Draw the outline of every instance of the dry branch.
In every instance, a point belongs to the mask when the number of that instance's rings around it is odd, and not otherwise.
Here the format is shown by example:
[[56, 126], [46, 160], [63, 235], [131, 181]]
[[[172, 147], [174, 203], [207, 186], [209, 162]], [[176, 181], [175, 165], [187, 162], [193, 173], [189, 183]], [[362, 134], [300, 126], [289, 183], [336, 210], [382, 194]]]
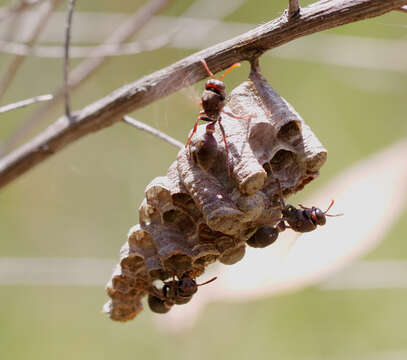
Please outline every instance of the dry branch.
[[[163, 9], [171, 0], [150, 0], [144, 5], [107, 38], [104, 44], [98, 47], [94, 48], [88, 59], [84, 60], [75, 67], [69, 74], [69, 86], [72, 91], [92, 75], [106, 63], [107, 59], [104, 53], [106, 46], [119, 50], [123, 43], [132, 37], [146, 25], [157, 12]], [[11, 148], [23, 137], [30, 132], [33, 127], [42, 120], [47, 113], [57, 105], [63, 97], [65, 87], [61, 86], [53, 91], [54, 100], [43, 106], [24, 122], [17, 130], [0, 148], [0, 155], [7, 152]]]
[[124, 116], [123, 119], [124, 122], [138, 129], [146, 132], [162, 140], [163, 140], [179, 149], [183, 148], [184, 146], [182, 143], [168, 135], [144, 123], [134, 119], [129, 116]]
[[[19, 13], [22, 12], [31, 7], [38, 4], [40, 2], [37, 0], [21, 0], [19, 1], [11, 4], [4, 8], [0, 11], [0, 22], [15, 14], [15, 13]], [[43, 1], [45, 0], [40, 0]]]
[[291, 19], [291, 17], [295, 17], [299, 15], [300, 11], [300, 7], [299, 0], [289, 0], [288, 13], [288, 15]]
[[74, 9], [75, 5], [75, 0], [69, 0], [68, 6], [68, 10], [66, 22], [65, 36], [64, 51], [64, 86], [65, 110], [65, 114], [69, 119], [71, 115], [70, 104], [70, 97], [68, 79], [69, 72], [70, 48], [71, 31], [73, 14]]
[[[89, 58], [114, 57], [126, 55], [133, 55], [148, 51], [155, 50], [168, 44], [174, 37], [178, 29], [170, 32], [171, 33], [162, 34], [151, 39], [121, 44], [106, 44], [91, 46], [70, 46], [70, 58]], [[43, 58], [64, 58], [64, 52], [61, 46], [54, 46], [50, 45], [42, 46], [38, 45], [30, 46], [20, 43], [4, 41], [0, 40], [0, 52], [5, 53], [22, 56], [31, 56]]]
[[7, 156], [0, 160], [0, 187], [7, 184], [34, 166], [74, 141], [92, 132], [97, 131], [118, 121], [125, 114], [142, 107], [207, 77], [200, 61], [203, 57], [214, 72], [218, 72], [236, 62], [253, 59], [260, 56], [266, 51], [289, 42], [297, 38], [317, 32], [364, 19], [375, 17], [399, 8], [406, 4], [406, 0], [323, 0], [301, 9], [301, 16], [289, 20], [286, 14], [274, 20], [232, 39], [203, 50], [177, 62], [172, 65], [140, 79], [115, 91], [98, 101], [73, 114], [71, 123], [63, 116], [35, 138]]
[[[63, 0], [51, 0], [46, 3], [41, 4], [40, 12], [37, 16], [37, 20], [29, 31], [26, 31], [30, 34], [26, 44], [29, 46], [35, 43], [40, 34], [47, 23], [52, 13], [55, 9]], [[25, 59], [25, 56], [15, 56], [5, 71], [4, 74], [0, 80], [0, 99], [1, 99], [14, 78]]]
[[23, 107], [39, 102], [44, 101], [48, 101], [52, 99], [54, 97], [50, 94], [45, 94], [47, 95], [42, 95], [31, 98], [14, 103], [4, 106], [0, 107], [0, 114], [17, 109]]

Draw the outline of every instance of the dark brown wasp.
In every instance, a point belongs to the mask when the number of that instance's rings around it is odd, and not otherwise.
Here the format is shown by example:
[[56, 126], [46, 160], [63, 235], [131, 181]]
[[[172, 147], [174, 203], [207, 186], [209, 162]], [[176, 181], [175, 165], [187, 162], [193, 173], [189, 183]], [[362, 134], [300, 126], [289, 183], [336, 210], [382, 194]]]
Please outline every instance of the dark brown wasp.
[[325, 211], [313, 206], [310, 208], [299, 204], [299, 208], [289, 204], [286, 204], [284, 200], [279, 179], [276, 180], [279, 189], [280, 205], [282, 215], [278, 223], [274, 227], [270, 226], [266, 226], [259, 229], [247, 242], [249, 246], [262, 248], [272, 244], [278, 237], [279, 233], [289, 228], [297, 232], [303, 233], [312, 231], [316, 229], [318, 225], [321, 226], [326, 224], [326, 217], [332, 217], [341, 216], [344, 214], [328, 214], [328, 212], [332, 207], [334, 203], [333, 199], [328, 207]]
[[[285, 204], [279, 180], [277, 178], [277, 182], [279, 190], [280, 202], [282, 217], [280, 221], [276, 226], [279, 232], [284, 231], [287, 227], [297, 232], [303, 233], [312, 231], [316, 229], [319, 224], [321, 226], [326, 224], [326, 217], [335, 217], [344, 215], [342, 214], [328, 214], [328, 212], [334, 204], [334, 200], [332, 200], [328, 208], [324, 211], [314, 206], [310, 208], [299, 204], [299, 208], [289, 204]], [[288, 225], [285, 224], [287, 221]]]
[[[282, 211], [282, 216], [281, 221], [276, 225], [280, 232], [285, 230], [285, 228], [290, 228], [295, 231], [303, 233], [312, 231], [316, 229], [318, 225], [321, 226], [326, 224], [326, 217], [332, 217], [341, 216], [344, 214], [334, 214], [334, 215], [326, 213], [330, 210], [334, 203], [333, 199], [328, 207], [325, 211], [324, 211], [314, 206], [310, 208], [299, 204], [300, 209], [292, 205], [285, 205]], [[284, 223], [287, 222], [288, 226]]]
[[153, 312], [160, 313], [167, 313], [174, 304], [180, 305], [188, 303], [192, 298], [192, 297], [197, 291], [199, 286], [205, 285], [217, 279], [217, 276], [201, 284], [197, 284], [195, 280], [188, 276], [184, 276], [178, 280], [174, 279], [170, 281], [165, 282], [161, 290], [156, 289], [158, 288], [151, 289], [148, 298], [148, 305]]
[[[202, 58], [201, 62], [211, 78], [205, 82], [205, 89], [202, 94], [201, 102], [202, 110], [200, 111], [200, 115], [195, 122], [194, 127], [186, 143], [185, 147], [188, 147], [194, 134], [196, 133], [198, 124], [200, 120], [208, 122], [204, 138], [204, 142], [199, 150], [201, 153], [197, 155], [200, 158], [204, 168], [210, 166], [206, 166], [205, 163], [210, 163], [209, 159], [213, 159], [217, 149], [216, 141], [213, 136], [213, 132], [215, 131], [215, 124], [218, 123], [223, 137], [226, 156], [226, 162], [228, 165], [228, 147], [226, 139], [225, 131], [221, 122], [221, 113], [226, 103], [226, 86], [222, 79], [233, 69], [241, 65], [237, 63], [231, 66], [217, 79], [215, 77], [204, 60]], [[227, 114], [233, 117], [238, 118], [232, 114]]]

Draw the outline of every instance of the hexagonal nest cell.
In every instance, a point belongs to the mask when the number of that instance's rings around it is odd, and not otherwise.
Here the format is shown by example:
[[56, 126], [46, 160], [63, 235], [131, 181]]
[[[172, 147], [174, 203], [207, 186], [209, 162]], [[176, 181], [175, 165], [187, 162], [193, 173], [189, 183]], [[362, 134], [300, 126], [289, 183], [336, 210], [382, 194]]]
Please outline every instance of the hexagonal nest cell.
[[209, 166], [202, 167], [196, 156], [205, 137], [205, 125], [201, 125], [193, 137], [189, 148], [180, 149], [177, 159], [170, 167], [166, 176], [156, 178], [146, 187], [146, 197], [139, 209], [139, 224], [130, 229], [127, 240], [120, 252], [120, 260], [107, 287], [107, 293], [111, 299], [103, 309], [113, 320], [124, 321], [134, 318], [142, 309], [141, 299], [149, 293], [155, 280], [164, 281], [175, 276], [179, 278], [185, 275], [195, 278], [203, 273], [208, 265], [218, 260], [225, 264], [234, 264], [244, 257], [246, 244], [257, 247], [254, 237], [258, 231], [258, 238], [268, 233], [264, 229], [274, 225], [282, 218], [277, 178], [285, 197], [298, 191], [320, 174], [319, 170], [326, 160], [327, 152], [293, 107], [274, 90], [254, 66], [247, 80], [232, 91], [222, 114], [222, 123], [225, 130], [228, 153], [226, 157], [223, 136], [217, 123], [214, 135], [217, 147]]

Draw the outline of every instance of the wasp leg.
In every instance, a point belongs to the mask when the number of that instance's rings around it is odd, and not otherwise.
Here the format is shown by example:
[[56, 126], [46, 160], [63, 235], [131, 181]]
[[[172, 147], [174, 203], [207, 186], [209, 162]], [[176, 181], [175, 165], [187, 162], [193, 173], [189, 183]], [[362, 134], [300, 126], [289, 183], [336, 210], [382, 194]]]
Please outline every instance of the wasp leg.
[[192, 138], [195, 133], [196, 133], [198, 124], [200, 119], [201, 119], [201, 116], [197, 118], [195, 122], [193, 130], [188, 139], [185, 145], [185, 147], [189, 147], [187, 146], [189, 145]]
[[225, 148], [226, 165], [227, 171], [228, 176], [230, 177], [230, 171], [229, 162], [228, 157], [229, 159], [228, 152], [228, 146], [227, 144], [225, 131], [221, 122], [221, 118], [220, 117], [218, 121], [220, 129], [223, 137]]

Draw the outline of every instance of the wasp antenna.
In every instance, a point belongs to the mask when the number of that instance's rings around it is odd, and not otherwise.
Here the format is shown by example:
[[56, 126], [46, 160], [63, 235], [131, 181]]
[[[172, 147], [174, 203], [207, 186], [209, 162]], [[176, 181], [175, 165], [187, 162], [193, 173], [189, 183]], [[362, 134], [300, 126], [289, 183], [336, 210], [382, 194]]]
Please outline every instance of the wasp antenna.
[[326, 213], [330, 210], [334, 203], [334, 200], [332, 200], [328, 208], [327, 209], [324, 213], [326, 216], [332, 217], [341, 216], [345, 215], [343, 213], [335, 214], [328, 214]]
[[214, 79], [216, 79], [214, 75], [209, 68], [205, 60], [203, 59], [200, 60], [206, 70], [211, 78]]
[[227, 70], [217, 79], [221, 81], [223, 78], [235, 68], [240, 67], [240, 63], [236, 63], [234, 64], [227, 69]]
[[338, 214], [325, 214], [325, 216], [332, 217], [343, 216], [344, 214], [345, 213], [340, 213]]
[[334, 200], [331, 200], [331, 202], [327, 209], [324, 211], [324, 214], [328, 214], [326, 213], [331, 209], [334, 204]]
[[218, 278], [215, 276], [215, 277], [203, 283], [199, 284], [196, 285], [199, 286], [205, 285], [214, 281]]

